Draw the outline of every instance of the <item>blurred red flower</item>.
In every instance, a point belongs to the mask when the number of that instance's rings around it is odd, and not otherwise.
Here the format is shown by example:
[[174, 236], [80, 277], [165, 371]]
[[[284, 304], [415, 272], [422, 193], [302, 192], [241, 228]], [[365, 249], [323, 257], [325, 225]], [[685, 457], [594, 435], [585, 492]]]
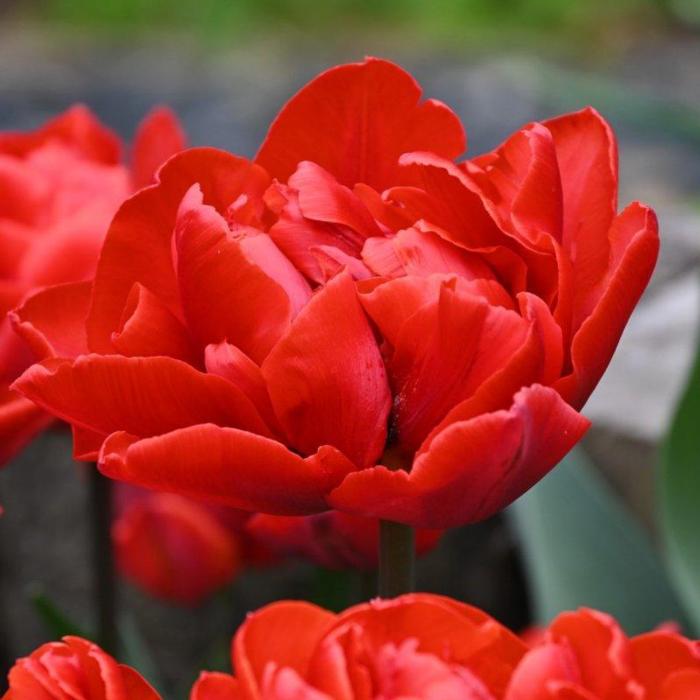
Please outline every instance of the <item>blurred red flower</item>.
[[2, 700], [85, 700], [160, 700], [159, 695], [134, 669], [119, 664], [110, 656], [94, 644], [77, 637], [65, 637], [63, 641], [44, 644], [27, 657], [18, 660], [8, 674], [9, 689]]
[[8, 387], [33, 360], [30, 349], [13, 333], [6, 318], [6, 313], [32, 293], [49, 285], [86, 280], [84, 287], [71, 287], [67, 297], [56, 298], [56, 304], [46, 311], [60, 321], [70, 313], [88, 313], [84, 300], [89, 291], [89, 281], [95, 272], [99, 252], [110, 222], [119, 205], [133, 191], [151, 182], [156, 168], [163, 160], [184, 147], [184, 138], [175, 117], [166, 109], [153, 110], [142, 123], [135, 138], [130, 167], [120, 164], [121, 144], [117, 136], [101, 124], [87, 108], [77, 105], [33, 132], [0, 132], [0, 184], [4, 192], [0, 202], [0, 394], [0, 465], [7, 460], [50, 420], [50, 416]]
[[611, 617], [588, 609], [560, 615], [550, 626], [542, 643], [531, 648], [482, 611], [446, 598], [428, 594], [411, 594], [392, 600], [366, 603], [336, 615], [304, 602], [277, 602], [249, 616], [234, 637], [231, 654], [236, 677], [220, 673], [203, 673], [191, 692], [191, 700], [290, 700], [346, 700], [374, 698], [410, 698], [436, 700], [690, 700], [700, 694], [700, 648], [697, 643], [671, 632], [654, 632], [628, 639]]
[[[116, 491], [116, 514], [112, 529], [112, 537], [120, 573], [154, 597], [185, 605], [197, 605], [231, 581], [246, 567], [266, 566], [290, 557], [300, 558], [322, 567], [333, 569], [374, 569], [378, 563], [378, 521], [333, 511], [311, 516], [275, 516], [256, 514], [201, 502], [174, 494], [148, 491], [120, 483]], [[424, 554], [436, 545], [442, 532], [419, 529], [416, 540], [417, 554]]]
[[456, 164], [466, 142], [460, 121], [443, 103], [421, 99], [421, 89], [407, 73], [389, 62], [370, 59], [324, 72], [290, 100], [273, 123], [254, 163], [213, 149], [193, 149], [174, 157], [160, 172], [159, 183], [136, 194], [123, 205], [111, 224], [90, 295], [87, 323], [46, 313], [78, 291], [72, 286], [40, 292], [15, 312], [15, 328], [47, 358], [27, 371], [14, 385], [21, 393], [74, 426], [76, 456], [98, 460], [105, 474], [142, 485], [276, 515], [310, 514], [331, 508], [437, 530], [486, 518], [511, 502], [545, 475], [583, 435], [589, 422], [577, 412], [600, 378], [654, 266], [659, 246], [654, 212], [638, 202], [617, 214], [617, 150], [610, 126], [592, 109], [524, 127], [491, 153]]
[[123, 575], [155, 597], [187, 605], [197, 604], [233, 580], [243, 565], [242, 556], [241, 530], [248, 513], [239, 513], [237, 528], [232, 527], [232, 517], [227, 521], [218, 514], [217, 509], [177, 495], [154, 492], [141, 492], [127, 487], [117, 492], [117, 515], [112, 526], [112, 536], [118, 567]]
[[[302, 517], [255, 514], [245, 523], [245, 532], [255, 542], [263, 545], [272, 552], [282, 556], [290, 556], [302, 558], [329, 569], [353, 569], [370, 570], [378, 567], [379, 523], [377, 519], [365, 518], [336, 511], [329, 511], [321, 514]], [[440, 530], [419, 530], [416, 534], [416, 555], [425, 554], [436, 546], [442, 534]]]

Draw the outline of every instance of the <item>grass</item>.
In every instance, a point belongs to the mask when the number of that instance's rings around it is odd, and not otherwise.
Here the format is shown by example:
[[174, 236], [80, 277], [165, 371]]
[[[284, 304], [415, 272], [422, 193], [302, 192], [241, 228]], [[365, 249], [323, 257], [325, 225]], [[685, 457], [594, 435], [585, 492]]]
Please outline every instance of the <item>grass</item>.
[[191, 31], [213, 41], [247, 36], [254, 32], [273, 32], [283, 29], [298, 30], [330, 38], [347, 30], [403, 32], [421, 38], [448, 41], [481, 36], [487, 41], [496, 36], [547, 36], [566, 41], [573, 36], [582, 39], [606, 32], [621, 22], [627, 25], [654, 19], [669, 0], [508, 0], [330, 0], [98, 0], [24, 0], [18, 4], [21, 12], [28, 9], [38, 20], [118, 34], [130, 34], [173, 29]]

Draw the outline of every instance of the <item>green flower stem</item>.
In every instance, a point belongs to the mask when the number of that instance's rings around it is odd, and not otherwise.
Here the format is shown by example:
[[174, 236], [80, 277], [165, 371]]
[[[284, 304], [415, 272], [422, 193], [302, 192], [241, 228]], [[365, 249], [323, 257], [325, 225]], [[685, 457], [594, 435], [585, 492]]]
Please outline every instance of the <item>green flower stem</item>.
[[117, 582], [111, 534], [113, 486], [111, 480], [102, 475], [95, 465], [89, 465], [89, 491], [92, 549], [93, 590], [97, 629], [96, 641], [104, 650], [113, 655], [118, 654], [117, 609]]
[[380, 526], [379, 561], [378, 592], [381, 598], [393, 598], [405, 593], [412, 592], [415, 588], [415, 530], [409, 526], [389, 521], [381, 520]]

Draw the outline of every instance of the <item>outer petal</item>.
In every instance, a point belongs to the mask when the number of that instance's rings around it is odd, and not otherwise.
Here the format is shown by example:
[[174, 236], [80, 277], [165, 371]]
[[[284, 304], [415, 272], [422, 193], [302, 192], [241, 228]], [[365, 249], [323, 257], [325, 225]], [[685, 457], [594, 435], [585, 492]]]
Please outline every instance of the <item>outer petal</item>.
[[563, 201], [563, 230], [562, 245], [574, 263], [575, 275], [574, 285], [578, 299], [583, 298], [605, 273], [608, 263], [609, 249], [608, 232], [615, 216], [617, 207], [618, 161], [616, 140], [611, 128], [598, 112], [589, 107], [577, 112], [543, 122], [552, 135], [561, 177]]
[[233, 663], [238, 678], [250, 699], [259, 698], [265, 669], [271, 660], [280, 668], [289, 668], [297, 672], [302, 678], [306, 676], [309, 663], [319, 643], [336, 618], [332, 613], [308, 603], [285, 601], [272, 604], [249, 615], [236, 634], [232, 645]]
[[398, 158], [404, 152], [418, 150], [432, 151], [447, 158], [456, 158], [465, 148], [464, 132], [458, 119], [448, 107], [434, 100], [420, 101], [421, 89], [411, 76], [396, 65], [383, 60], [370, 58], [361, 63], [349, 64], [330, 69], [316, 78], [295, 95], [284, 107], [272, 125], [255, 160], [281, 181], [286, 181], [301, 161], [313, 161], [330, 172], [343, 184], [351, 187], [360, 181], [380, 190], [398, 182]]
[[[633, 638], [630, 642], [635, 677], [644, 687], [652, 700], [670, 698], [676, 699], [674, 695], [664, 695], [667, 683], [674, 672], [685, 670], [694, 670], [696, 674], [700, 674], [700, 645], [685, 638], [678, 634], [666, 632], [651, 632]], [[696, 686], [700, 690], [700, 683]]]
[[38, 292], [25, 301], [20, 307], [9, 315], [15, 330], [26, 342], [38, 359], [53, 357], [73, 358], [87, 352], [87, 344], [85, 326], [91, 295], [91, 282], [78, 282], [54, 286]]
[[64, 420], [99, 433], [108, 434], [118, 430], [124, 430], [145, 437], [204, 422], [235, 426], [264, 434], [269, 432], [251, 401], [237, 388], [222, 378], [201, 373], [182, 362], [165, 357], [134, 358], [88, 355], [79, 357], [75, 362], [50, 360], [32, 367], [15, 383], [15, 387], [38, 404]]
[[202, 672], [191, 690], [190, 700], [241, 700], [243, 696], [240, 690], [238, 681], [230, 675], [218, 672]]
[[354, 466], [336, 450], [328, 446], [320, 448], [313, 456], [304, 459], [274, 440], [239, 430], [207, 424], [185, 428], [156, 437], [141, 440], [125, 433], [116, 433], [110, 436], [103, 445], [99, 460], [100, 468], [108, 476], [149, 488], [179, 493], [186, 496], [217, 502], [236, 508], [285, 515], [308, 514], [326, 509], [325, 496]]
[[386, 425], [391, 399], [383, 363], [370, 327], [358, 301], [354, 283], [347, 273], [341, 273], [315, 295], [295, 320], [289, 331], [268, 356], [262, 367], [274, 409], [291, 445], [306, 455], [312, 453], [321, 445], [329, 443], [340, 450], [361, 467], [372, 465], [382, 451], [386, 440]]
[[120, 667], [125, 688], [125, 697], [129, 700], [161, 700], [159, 695], [151, 685], [136, 671], [132, 668], [121, 664]]
[[129, 293], [136, 281], [151, 290], [158, 290], [159, 297], [176, 315], [180, 315], [179, 293], [172, 261], [171, 240], [177, 212], [182, 198], [194, 183], [199, 183], [205, 202], [224, 212], [241, 194], [253, 198], [261, 196], [270, 181], [267, 175], [259, 166], [216, 149], [200, 148], [183, 152], [172, 158], [160, 171], [158, 185], [142, 190], [124, 203], [113, 220], [103, 247], [94, 284], [92, 306], [87, 323], [89, 347], [94, 351], [108, 353], [112, 351], [111, 334], [117, 329]]
[[330, 496], [329, 503], [340, 510], [407, 523], [417, 527], [440, 528], [453, 527], [482, 520], [503, 508], [541, 479], [573, 446], [587, 429], [589, 422], [564, 403], [552, 389], [534, 385], [518, 393], [510, 410], [483, 415], [450, 425], [433, 439], [428, 450], [418, 455], [410, 472], [377, 467], [350, 474]]
[[692, 669], [685, 669], [671, 674], [664, 684], [661, 700], [695, 700], [695, 698], [700, 697], [700, 671]]
[[574, 336], [571, 349], [572, 373], [562, 378], [555, 386], [569, 404], [581, 408], [605, 371], [627, 322], [648, 282], [656, 262], [659, 248], [658, 225], [654, 212], [646, 206], [637, 203], [629, 206], [615, 219], [610, 233], [611, 247], [611, 258], [607, 275], [601, 282], [599, 300], [589, 316], [585, 319]]
[[182, 127], [175, 113], [167, 107], [157, 107], [146, 116], [139, 126], [134, 138], [132, 153], [132, 181], [136, 190], [151, 184], [155, 181], [155, 175], [162, 164], [171, 157], [186, 148], [187, 139]]
[[615, 620], [608, 615], [592, 610], [582, 609], [576, 612], [562, 613], [552, 622], [549, 629], [549, 636], [553, 641], [566, 643], [572, 650], [576, 657], [581, 676], [581, 685], [598, 697], [625, 698], [634, 674], [629, 641]]

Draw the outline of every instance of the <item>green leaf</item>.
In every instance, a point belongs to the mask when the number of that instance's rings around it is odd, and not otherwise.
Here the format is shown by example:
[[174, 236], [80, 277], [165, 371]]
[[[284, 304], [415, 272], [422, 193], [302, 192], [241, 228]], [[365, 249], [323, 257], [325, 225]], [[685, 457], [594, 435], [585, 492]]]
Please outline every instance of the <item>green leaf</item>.
[[682, 608], [665, 573], [661, 559], [655, 552], [641, 526], [623, 506], [601, 476], [596, 473], [581, 450], [573, 450], [557, 468], [509, 509], [524, 553], [524, 564], [530, 584], [537, 622], [544, 625], [560, 612], [585, 606], [611, 613], [630, 634], [646, 631], [666, 620], [684, 621]]
[[663, 533], [670, 571], [679, 594], [686, 606], [696, 630], [700, 632], [700, 346], [688, 384], [678, 408], [669, 434], [661, 450], [661, 473], [659, 485]]
[[31, 601], [36, 613], [41, 620], [47, 632], [53, 639], [58, 640], [65, 636], [79, 636], [85, 638], [89, 638], [89, 636], [78, 624], [73, 621], [62, 611], [41, 591], [37, 590], [31, 596]]
[[160, 690], [162, 685], [157, 666], [143, 637], [132, 615], [125, 613], [119, 618], [118, 627], [122, 651], [119, 661], [138, 670], [156, 690]]

